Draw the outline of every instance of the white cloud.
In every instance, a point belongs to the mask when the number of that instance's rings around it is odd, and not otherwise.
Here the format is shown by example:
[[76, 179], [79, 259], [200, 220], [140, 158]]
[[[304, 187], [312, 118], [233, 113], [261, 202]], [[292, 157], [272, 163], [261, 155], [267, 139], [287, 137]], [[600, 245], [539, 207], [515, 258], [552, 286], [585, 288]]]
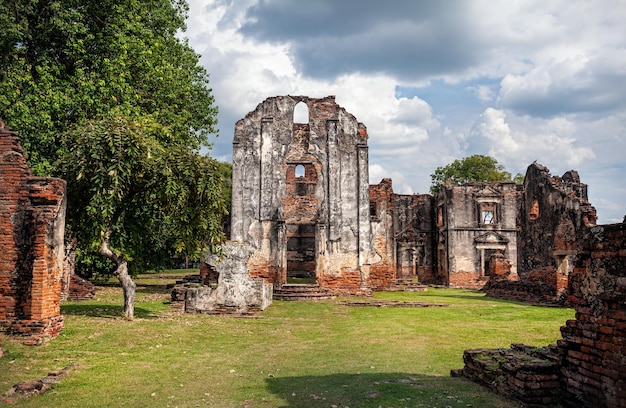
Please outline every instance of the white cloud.
[[[511, 129], [504, 111], [491, 108], [487, 108], [472, 129], [471, 136], [477, 139], [476, 143], [481, 144], [490, 155], [506, 166], [509, 162], [516, 168], [523, 168], [535, 160], [550, 167], [551, 163], [567, 164], [568, 166], [577, 167], [586, 161], [596, 158], [595, 154], [590, 147], [580, 146], [575, 137], [575, 125], [564, 118], [546, 120], [534, 119], [535, 123], [531, 126]], [[518, 118], [518, 123], [523, 123], [529, 118]], [[536, 133], [529, 134], [524, 129], [533, 129]]]
[[[433, 169], [474, 153], [493, 155], [512, 172], [522, 171], [535, 159], [558, 174], [575, 167], [585, 182], [590, 179], [590, 198], [596, 197], [600, 217], [615, 219], [625, 212], [626, 191], [610, 187], [623, 181], [626, 176], [623, 155], [626, 147], [626, 50], [622, 41], [626, 38], [626, 9], [620, 0], [599, 0], [595, 3], [582, 0], [527, 0], [500, 2], [472, 0], [451, 4], [439, 2], [403, 2], [395, 7], [373, 0], [360, 1], [357, 8], [349, 2], [322, 0], [297, 6], [286, 0], [191, 0], [187, 35], [193, 48], [202, 55], [201, 63], [208, 69], [219, 112], [221, 135], [215, 142], [214, 154], [226, 158], [230, 153], [234, 123], [270, 95], [300, 94], [318, 97], [335, 94], [337, 102], [368, 127], [372, 183], [391, 176], [397, 192], [427, 191]], [[446, 101], [434, 97], [441, 82], [463, 89]], [[398, 85], [424, 90], [424, 96], [400, 97], [395, 93]]]

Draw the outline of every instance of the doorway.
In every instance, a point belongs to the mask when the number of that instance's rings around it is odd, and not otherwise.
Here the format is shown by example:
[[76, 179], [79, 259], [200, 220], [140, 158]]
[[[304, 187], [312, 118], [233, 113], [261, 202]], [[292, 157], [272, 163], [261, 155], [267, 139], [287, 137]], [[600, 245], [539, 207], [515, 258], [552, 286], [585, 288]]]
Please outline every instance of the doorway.
[[287, 283], [316, 283], [316, 249], [315, 224], [290, 224], [286, 226], [287, 240], [286, 250], [287, 272]]

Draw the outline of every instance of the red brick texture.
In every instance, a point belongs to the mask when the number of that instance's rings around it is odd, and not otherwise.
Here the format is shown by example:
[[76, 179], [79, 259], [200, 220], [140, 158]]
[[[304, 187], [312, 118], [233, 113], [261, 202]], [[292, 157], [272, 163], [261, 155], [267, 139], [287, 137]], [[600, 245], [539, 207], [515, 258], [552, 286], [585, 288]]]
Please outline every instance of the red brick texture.
[[380, 184], [369, 186], [370, 206], [370, 216], [372, 225], [374, 246], [375, 251], [381, 258], [380, 262], [372, 264], [370, 271], [370, 285], [373, 290], [384, 290], [394, 286], [397, 278], [395, 255], [395, 245], [390, 232], [393, 225], [393, 221], [392, 217], [394, 204], [392, 184], [390, 179], [383, 179]]
[[586, 250], [579, 256], [570, 278], [572, 293], [569, 298], [576, 311], [576, 318], [567, 322], [561, 329], [563, 339], [558, 344], [564, 351], [563, 384], [563, 405], [567, 407], [605, 407], [626, 408], [626, 224], [618, 224], [593, 227], [590, 232], [591, 240], [587, 242]]
[[0, 326], [6, 333], [24, 336], [28, 344], [37, 344], [46, 339], [56, 337], [62, 329], [63, 318], [60, 314], [61, 282], [63, 255], [63, 238], [65, 214], [65, 182], [59, 179], [34, 177], [26, 162], [23, 149], [16, 134], [1, 126], [0, 131], [0, 248]]
[[465, 367], [461, 370], [454, 370], [451, 375], [462, 375], [502, 393], [536, 405], [560, 403], [563, 407], [626, 408], [626, 223], [612, 225], [592, 226], [587, 231], [586, 238], [580, 241], [581, 251], [575, 255], [572, 271], [569, 276], [570, 292], [568, 300], [576, 312], [575, 319], [570, 320], [561, 328], [562, 338], [557, 344], [543, 350], [539, 356], [536, 348], [514, 347], [510, 350], [467, 350], [464, 355]]

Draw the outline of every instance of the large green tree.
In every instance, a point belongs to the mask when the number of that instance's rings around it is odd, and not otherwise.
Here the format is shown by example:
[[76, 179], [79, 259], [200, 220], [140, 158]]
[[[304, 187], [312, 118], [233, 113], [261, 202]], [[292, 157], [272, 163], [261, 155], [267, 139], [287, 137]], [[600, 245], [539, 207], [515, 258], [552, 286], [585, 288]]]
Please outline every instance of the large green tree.
[[206, 72], [199, 64], [199, 57], [178, 34], [183, 31], [188, 7], [184, 0], [104, 0], [100, 1], [64, 0], [4, 0], [0, 5], [0, 26], [4, 27], [0, 41], [0, 117], [21, 135], [31, 166], [37, 175], [56, 175], [68, 180], [68, 227], [82, 254], [93, 250], [113, 261], [116, 266], [115, 273], [124, 287], [126, 316], [133, 317], [134, 286], [128, 269], [149, 266], [162, 254], [175, 249], [191, 253], [222, 238], [221, 221], [225, 208], [221, 190], [222, 177], [214, 161], [199, 154], [201, 148], [210, 146], [208, 138], [215, 130], [217, 112]]
[[457, 185], [469, 182], [485, 182], [512, 181], [511, 173], [507, 172], [503, 165], [499, 164], [496, 159], [489, 156], [481, 155], [473, 155], [455, 161], [443, 167], [438, 167], [431, 176], [431, 182], [430, 193], [435, 194], [442, 185]]

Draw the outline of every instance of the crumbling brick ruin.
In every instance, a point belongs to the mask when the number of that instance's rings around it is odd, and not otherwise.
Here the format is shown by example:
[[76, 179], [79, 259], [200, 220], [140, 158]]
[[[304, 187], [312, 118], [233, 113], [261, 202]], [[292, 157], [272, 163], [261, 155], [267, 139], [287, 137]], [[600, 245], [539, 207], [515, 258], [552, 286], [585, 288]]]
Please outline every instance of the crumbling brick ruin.
[[64, 253], [64, 238], [66, 201], [65, 196], [66, 183], [61, 179], [34, 177], [26, 162], [23, 149], [17, 136], [0, 122], [0, 241], [2, 249], [0, 253], [0, 328], [8, 334], [25, 336], [27, 344], [37, 344], [46, 339], [57, 337], [63, 326], [63, 318], [60, 314], [60, 303]]
[[584, 226], [577, 244], [579, 248], [577, 253], [568, 253], [570, 263], [569, 282], [570, 292], [568, 299], [576, 311], [575, 319], [567, 321], [561, 329], [562, 339], [555, 345], [540, 349], [515, 345], [510, 350], [498, 349], [467, 350], [464, 354], [465, 367], [461, 370], [454, 370], [451, 374], [464, 376], [506, 395], [537, 405], [561, 403], [565, 407], [587, 407], [626, 408], [626, 223], [612, 225]]
[[594, 207], [587, 200], [587, 185], [580, 182], [580, 177], [576, 171], [568, 171], [561, 177], [551, 176], [547, 168], [534, 162], [527, 169], [516, 222], [518, 231], [519, 262], [518, 269], [519, 281], [495, 280], [489, 282], [486, 288], [488, 296], [520, 300], [537, 303], [564, 303], [567, 298], [569, 276], [574, 265], [573, 259], [581, 250], [588, 227], [595, 225], [597, 217]]
[[371, 265], [370, 280], [373, 290], [388, 290], [397, 286], [407, 286], [412, 279], [424, 284], [439, 284], [441, 280], [437, 275], [435, 253], [436, 228], [434, 214], [434, 198], [428, 194], [399, 195], [393, 192], [391, 179], [383, 179], [378, 185], [370, 185], [370, 213], [374, 247], [381, 260]]
[[[368, 153], [366, 128], [335, 102], [334, 97], [279, 96], [266, 99], [236, 124], [233, 145], [233, 202], [230, 239], [248, 244], [254, 249], [248, 264], [248, 275], [264, 279], [278, 290], [297, 278], [317, 284], [329, 294], [369, 295], [372, 290], [395, 290], [407, 281], [478, 289], [488, 283], [490, 295], [551, 303], [563, 298], [572, 257], [578, 247], [580, 226], [595, 224], [595, 211], [587, 200], [587, 191], [574, 170], [561, 177], [551, 177], [545, 167], [535, 163], [529, 167], [524, 187], [505, 182], [472, 183], [456, 186], [442, 186], [435, 197], [429, 194], [394, 194], [391, 179], [384, 179], [377, 185], [368, 185]], [[297, 109], [305, 110], [305, 120], [294, 119]]]
[[[266, 99], [236, 124], [233, 145], [233, 185], [231, 239], [249, 244], [254, 250], [249, 262], [249, 274], [254, 277], [260, 277], [280, 288], [291, 278], [311, 279], [330, 292], [338, 294], [370, 294], [370, 266], [375, 259], [371, 241], [367, 133], [366, 128], [335, 102], [332, 96], [319, 99], [302, 96], [281, 96]], [[303, 109], [308, 117], [301, 124], [293, 120], [295, 109]]]

